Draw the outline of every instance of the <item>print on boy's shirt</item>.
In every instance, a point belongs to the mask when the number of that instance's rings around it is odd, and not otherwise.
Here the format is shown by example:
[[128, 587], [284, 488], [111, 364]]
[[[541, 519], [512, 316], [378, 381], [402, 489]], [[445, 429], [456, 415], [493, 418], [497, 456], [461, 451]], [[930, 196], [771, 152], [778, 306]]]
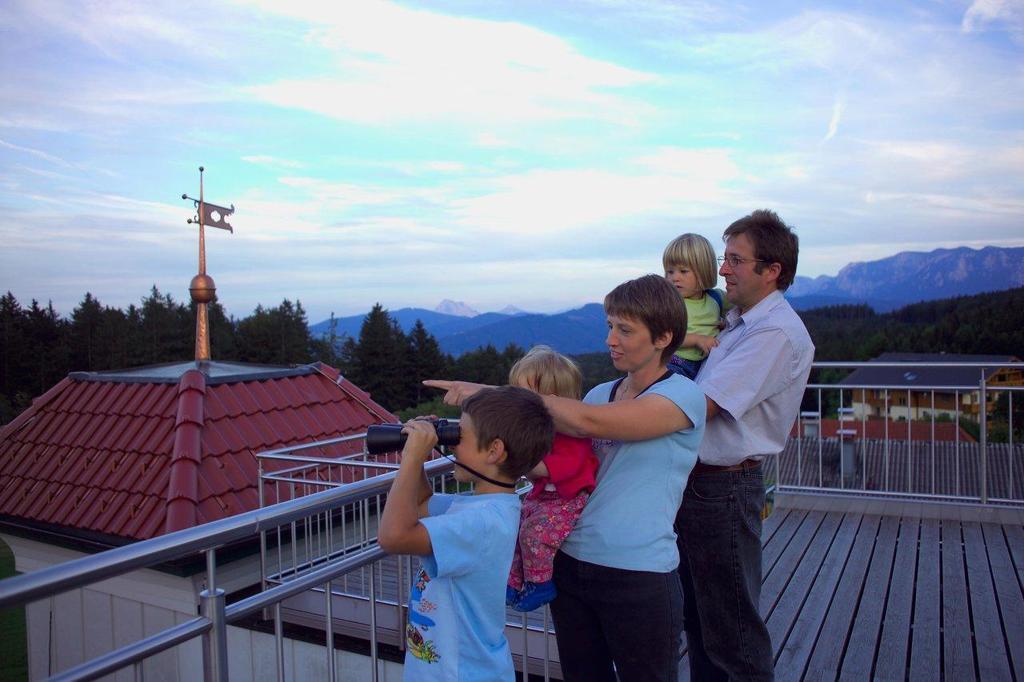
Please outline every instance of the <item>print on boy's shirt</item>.
[[604, 455], [610, 450], [621, 445], [622, 441], [606, 439], [600, 439], [596, 438], [592, 440], [592, 447], [596, 455]]
[[434, 663], [440, 660], [440, 655], [436, 650], [433, 640], [424, 638], [424, 634], [437, 624], [424, 613], [433, 611], [438, 607], [433, 603], [422, 599], [423, 592], [430, 579], [424, 570], [420, 567], [411, 595], [406, 633], [408, 650], [413, 656], [428, 663]]

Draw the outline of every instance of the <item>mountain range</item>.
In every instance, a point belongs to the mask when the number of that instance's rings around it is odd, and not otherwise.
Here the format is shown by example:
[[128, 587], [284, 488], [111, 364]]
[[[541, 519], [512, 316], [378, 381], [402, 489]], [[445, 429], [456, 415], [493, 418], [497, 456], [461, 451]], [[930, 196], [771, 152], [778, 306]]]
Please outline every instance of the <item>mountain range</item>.
[[[890, 311], [913, 303], [1024, 286], [1024, 247], [1012, 248], [986, 247], [979, 250], [962, 247], [954, 249], [938, 249], [931, 252], [904, 252], [876, 261], [848, 264], [835, 276], [797, 277], [786, 295], [796, 310], [807, 310], [831, 305], [868, 304], [878, 312]], [[490, 343], [500, 350], [511, 342], [525, 348], [538, 344], [547, 344], [569, 355], [605, 350], [605, 318], [601, 303], [591, 303], [579, 308], [555, 314], [526, 313], [510, 305], [501, 312], [478, 313], [464, 303], [445, 300], [435, 310], [404, 308], [388, 312], [407, 333], [420, 319], [444, 351], [456, 356]], [[357, 337], [365, 315], [335, 318], [337, 336]], [[318, 336], [330, 333], [330, 319], [310, 326], [311, 333]]]
[[437, 312], [460, 317], [468, 317], [470, 318], [478, 316], [480, 313], [461, 301], [453, 301], [449, 299], [445, 299], [433, 310]]
[[952, 249], [939, 249], [929, 252], [904, 252], [876, 261], [851, 263], [842, 268], [836, 277], [824, 275], [814, 278], [797, 276], [786, 295], [796, 309], [807, 309], [835, 304], [866, 303], [879, 312], [886, 312], [912, 303], [1001, 290], [1024, 286], [1024, 247], [1004, 248], [988, 246], [979, 250], [963, 247]]

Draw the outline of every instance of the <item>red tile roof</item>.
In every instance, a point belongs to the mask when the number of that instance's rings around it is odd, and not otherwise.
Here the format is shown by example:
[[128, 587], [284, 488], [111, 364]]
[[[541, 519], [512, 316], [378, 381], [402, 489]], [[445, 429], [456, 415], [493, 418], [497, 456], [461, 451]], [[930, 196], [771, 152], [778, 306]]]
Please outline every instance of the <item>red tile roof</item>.
[[[198, 371], [196, 363], [181, 363], [179, 372], [174, 365], [110, 373], [72, 373], [35, 401], [32, 406], [0, 431], [0, 518], [135, 540], [222, 518], [258, 507], [256, 452], [362, 432], [371, 424], [396, 421], [396, 417], [330, 367], [318, 364], [294, 368], [273, 368], [217, 363], [219, 367]], [[361, 443], [337, 446], [332, 455], [359, 450]]]
[[[886, 433], [889, 441], [906, 441], [908, 437], [908, 422], [904, 421], [873, 419], [862, 420], [858, 419], [843, 421], [825, 418], [821, 420], [821, 436], [825, 438], [836, 438], [838, 429], [854, 431], [853, 438], [886, 439]], [[962, 428], [952, 422], [934, 422], [934, 429], [931, 420], [911, 420], [910, 425], [910, 441], [946, 441], [975, 442], [974, 438]], [[797, 425], [795, 422], [790, 432], [791, 437], [797, 437]], [[809, 435], [806, 424], [804, 435]]]

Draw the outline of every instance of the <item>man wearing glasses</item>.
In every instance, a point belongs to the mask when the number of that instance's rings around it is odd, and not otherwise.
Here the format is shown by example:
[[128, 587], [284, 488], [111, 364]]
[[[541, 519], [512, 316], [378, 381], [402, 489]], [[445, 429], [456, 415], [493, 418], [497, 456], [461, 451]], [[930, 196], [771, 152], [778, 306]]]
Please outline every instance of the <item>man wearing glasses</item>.
[[773, 680], [773, 652], [769, 634], [759, 611], [761, 580], [761, 513], [765, 499], [761, 460], [766, 456], [781, 453], [800, 406], [815, 350], [802, 321], [782, 295], [795, 277], [798, 257], [798, 238], [774, 212], [760, 209], [730, 225], [724, 232], [725, 250], [719, 273], [725, 279], [727, 299], [736, 306], [726, 315], [726, 326], [695, 380], [707, 397], [707, 424], [697, 463], [690, 475], [676, 522], [680, 557], [679, 572], [684, 594], [684, 620], [692, 680]]

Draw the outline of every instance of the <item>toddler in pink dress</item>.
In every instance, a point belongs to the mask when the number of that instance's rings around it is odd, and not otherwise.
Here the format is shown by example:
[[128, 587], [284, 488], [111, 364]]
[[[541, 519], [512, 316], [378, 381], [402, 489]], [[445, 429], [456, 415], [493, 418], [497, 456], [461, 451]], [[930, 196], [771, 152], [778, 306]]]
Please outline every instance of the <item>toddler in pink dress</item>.
[[[506, 601], [512, 608], [521, 611], [531, 611], [551, 601], [557, 595], [552, 578], [554, 556], [575, 525], [594, 487], [598, 463], [591, 446], [591, 440], [556, 434], [551, 452], [527, 475], [533, 480], [533, 489], [523, 501], [519, 534], [506, 594]], [[545, 346], [536, 346], [513, 366], [510, 373], [510, 384], [530, 389], [542, 395], [554, 395], [580, 400], [582, 385], [582, 374], [574, 361]]]

